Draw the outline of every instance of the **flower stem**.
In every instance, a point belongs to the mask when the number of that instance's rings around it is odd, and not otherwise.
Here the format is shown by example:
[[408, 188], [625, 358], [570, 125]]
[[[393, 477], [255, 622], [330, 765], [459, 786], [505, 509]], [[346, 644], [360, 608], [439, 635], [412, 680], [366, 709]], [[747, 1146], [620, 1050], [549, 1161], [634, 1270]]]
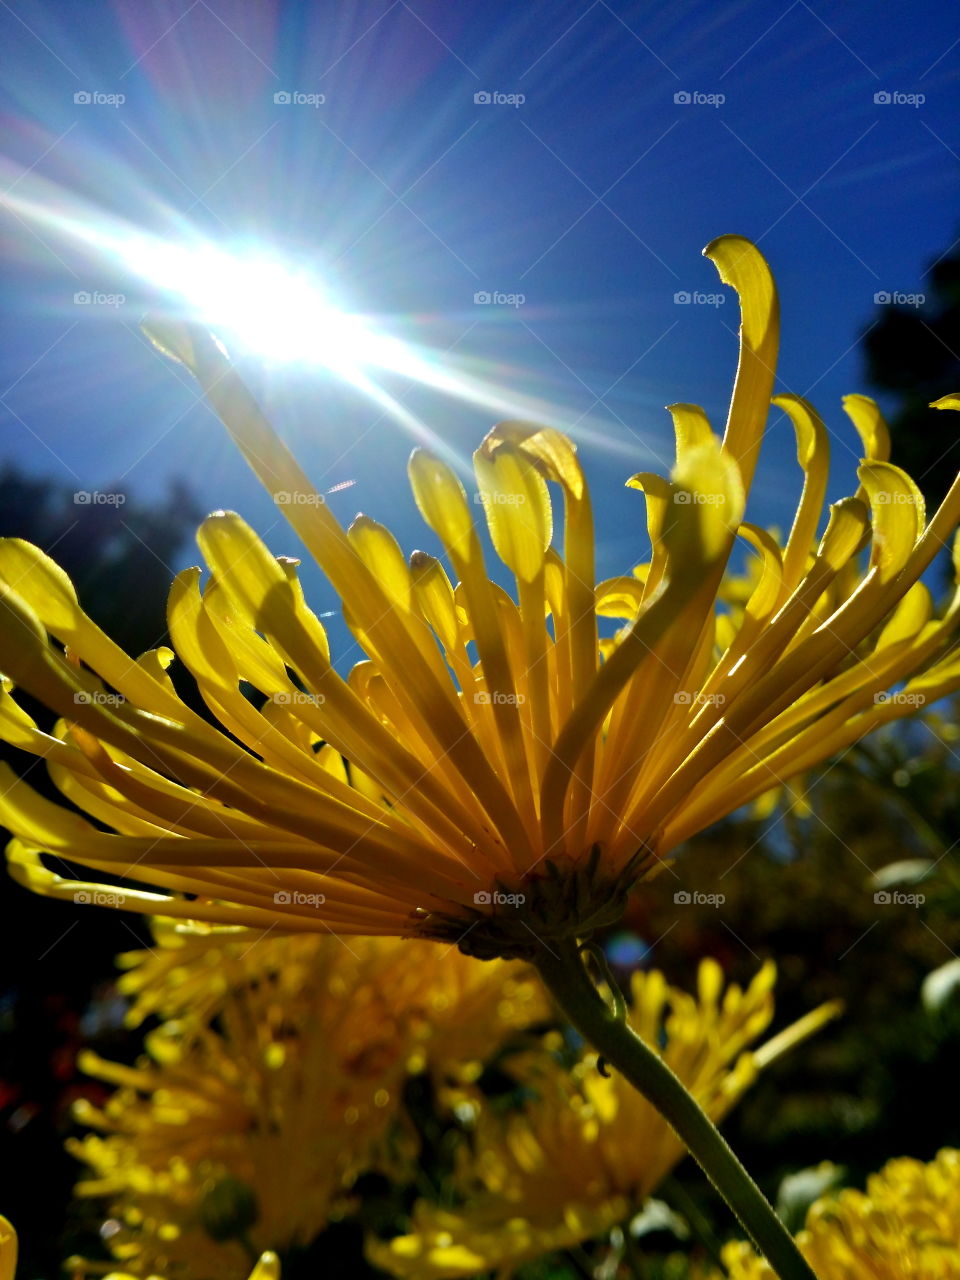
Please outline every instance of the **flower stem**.
[[604, 1059], [619, 1072], [661, 1113], [684, 1143], [781, 1280], [816, 1280], [816, 1275], [801, 1255], [797, 1246], [725, 1139], [667, 1064], [610, 1009], [586, 973], [576, 942], [553, 942], [540, 948], [533, 963], [562, 1013]]

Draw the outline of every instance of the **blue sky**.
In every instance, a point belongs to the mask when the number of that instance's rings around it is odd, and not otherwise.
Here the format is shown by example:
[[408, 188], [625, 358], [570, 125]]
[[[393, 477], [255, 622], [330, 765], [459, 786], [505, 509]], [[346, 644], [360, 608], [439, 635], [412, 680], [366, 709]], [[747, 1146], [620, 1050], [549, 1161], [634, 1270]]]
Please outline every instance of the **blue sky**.
[[[643, 553], [642, 499], [621, 486], [631, 472], [670, 464], [669, 402], [700, 402], [721, 426], [735, 365], [736, 304], [699, 252], [717, 234], [734, 231], [758, 241], [776, 272], [784, 314], [779, 387], [812, 397], [837, 437], [835, 495], [851, 491], [855, 439], [838, 403], [845, 392], [866, 389], [858, 339], [884, 311], [875, 294], [922, 293], [924, 271], [960, 234], [958, 188], [960, 11], [952, 4], [684, 0], [672, 3], [451, 4], [433, 0], [327, 3], [159, 0], [11, 3], [0, 5], [0, 45], [4, 50], [1, 246], [5, 271], [0, 455], [83, 488], [156, 495], [169, 475], [187, 476], [207, 506], [240, 509], [280, 553], [297, 550], [280, 519], [182, 374], [148, 347], [137, 326], [144, 310], [169, 301], [109, 252], [93, 253], [76, 238], [116, 229], [260, 248], [310, 269], [347, 310], [481, 378], [503, 399], [535, 397], [553, 422], [578, 434], [597, 499], [601, 573], [619, 572]], [[415, 515], [404, 477], [412, 433], [325, 369], [281, 367], [242, 349], [236, 357], [321, 488], [355, 482], [330, 498], [344, 520], [360, 508], [394, 526], [406, 548], [434, 545]], [[498, 414], [390, 375], [382, 380], [419, 424], [414, 430], [467, 458]], [[786, 520], [782, 499], [796, 490], [791, 431], [775, 412], [751, 514], [762, 523]], [[123, 295], [123, 303], [75, 304], [74, 294]], [[513, 302], [476, 303], [484, 292]]]

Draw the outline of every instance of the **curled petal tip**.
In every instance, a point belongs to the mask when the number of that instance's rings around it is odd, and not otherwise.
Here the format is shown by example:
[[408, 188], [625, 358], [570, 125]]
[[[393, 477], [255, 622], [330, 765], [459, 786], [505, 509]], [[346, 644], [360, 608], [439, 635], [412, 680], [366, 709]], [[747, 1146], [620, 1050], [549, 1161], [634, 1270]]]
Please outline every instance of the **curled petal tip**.
[[759, 347], [772, 323], [776, 324], [778, 306], [775, 284], [767, 261], [755, 244], [744, 237], [736, 235], [726, 235], [713, 240], [702, 253], [713, 262], [723, 283], [736, 289], [741, 298], [744, 340], [752, 347]]
[[746, 237], [733, 233], [726, 233], [710, 241], [702, 251], [702, 255], [713, 260], [721, 253], [732, 247], [746, 247], [756, 251], [756, 245]]

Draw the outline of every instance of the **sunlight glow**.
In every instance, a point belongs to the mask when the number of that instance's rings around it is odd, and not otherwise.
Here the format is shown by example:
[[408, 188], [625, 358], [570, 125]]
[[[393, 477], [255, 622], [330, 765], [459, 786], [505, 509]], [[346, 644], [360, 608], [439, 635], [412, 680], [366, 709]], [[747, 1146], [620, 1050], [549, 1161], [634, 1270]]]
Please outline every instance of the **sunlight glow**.
[[182, 297], [195, 317], [270, 361], [319, 363], [349, 376], [363, 363], [377, 363], [378, 339], [359, 318], [340, 311], [325, 294], [320, 283], [274, 259], [256, 255], [233, 254], [209, 245], [196, 249], [152, 239], [132, 242], [121, 254], [137, 274]]
[[[296, 364], [329, 370], [356, 389], [416, 439], [447, 453], [443, 440], [380, 379], [391, 374], [503, 418], [559, 423], [578, 439], [637, 458], [636, 441], [612, 441], [607, 424], [588, 412], [575, 414], [561, 403], [508, 386], [504, 375], [515, 372], [504, 360], [477, 358], [384, 333], [381, 320], [346, 311], [318, 273], [301, 267], [259, 244], [224, 247], [198, 235], [198, 229], [159, 206], [155, 213], [172, 224], [169, 237], [150, 235], [62, 187], [36, 175], [13, 175], [2, 205], [44, 245], [48, 234], [65, 250], [78, 249], [94, 264], [113, 266], [132, 278], [123, 290], [135, 295], [137, 280], [149, 286], [150, 308], [207, 326], [232, 349], [272, 364]], [[0, 185], [7, 169], [0, 155]], [[393, 317], [409, 329], [406, 317]]]

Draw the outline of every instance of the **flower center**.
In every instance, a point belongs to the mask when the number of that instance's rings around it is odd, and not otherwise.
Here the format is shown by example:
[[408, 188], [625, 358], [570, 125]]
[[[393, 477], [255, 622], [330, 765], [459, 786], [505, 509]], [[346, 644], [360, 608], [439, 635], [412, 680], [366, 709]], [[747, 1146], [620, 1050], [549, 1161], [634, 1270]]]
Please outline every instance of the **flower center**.
[[650, 867], [654, 855], [642, 847], [615, 876], [604, 867], [601, 845], [595, 844], [586, 862], [573, 863], [568, 860], [547, 860], [513, 884], [497, 882], [493, 889], [477, 891], [475, 909], [448, 914], [437, 912], [423, 914], [418, 923], [419, 936], [456, 944], [462, 953], [482, 959], [506, 958], [529, 959], [552, 941], [575, 938], [616, 923], [623, 914], [630, 889]]

